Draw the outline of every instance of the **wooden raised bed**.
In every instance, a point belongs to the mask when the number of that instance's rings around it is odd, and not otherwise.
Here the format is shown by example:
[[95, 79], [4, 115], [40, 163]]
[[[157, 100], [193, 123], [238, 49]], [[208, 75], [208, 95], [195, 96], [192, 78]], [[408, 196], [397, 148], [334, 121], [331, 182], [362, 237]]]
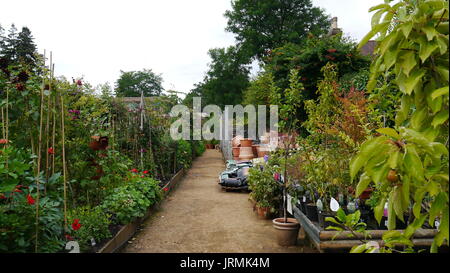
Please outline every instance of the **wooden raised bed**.
[[[305, 232], [310, 240], [319, 251], [322, 252], [333, 249], [349, 249], [354, 246], [362, 244], [359, 239], [364, 239], [364, 235], [361, 234], [355, 237], [351, 237], [347, 236], [352, 233], [348, 231], [342, 232], [333, 239], [333, 238], [339, 231], [325, 230], [320, 228], [318, 223], [312, 221], [298, 208], [293, 206], [294, 217], [298, 220], [301, 225], [302, 232]], [[415, 233], [412, 241], [415, 246], [423, 247], [424, 246], [431, 246], [434, 237], [437, 232], [435, 229], [418, 229]], [[367, 230], [369, 236], [366, 240], [376, 241], [381, 245], [383, 245], [382, 236], [388, 230]]]
[[[154, 204], [156, 205], [151, 206], [143, 217], [139, 218], [132, 222], [122, 227], [113, 238], [106, 243], [97, 253], [113, 253], [119, 250], [125, 244], [130, 240], [136, 232], [141, 224], [154, 212], [158, 210], [159, 204]], [[181, 169], [178, 173], [174, 175], [168, 183], [163, 187], [169, 189], [164, 193], [166, 194], [173, 190], [181, 179], [185, 174], [185, 170]]]

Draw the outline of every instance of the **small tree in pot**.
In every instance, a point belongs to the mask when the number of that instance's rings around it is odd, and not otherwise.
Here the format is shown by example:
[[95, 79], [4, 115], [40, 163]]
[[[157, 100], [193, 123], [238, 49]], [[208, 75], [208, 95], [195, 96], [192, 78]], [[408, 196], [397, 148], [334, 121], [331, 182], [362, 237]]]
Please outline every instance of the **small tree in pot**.
[[283, 172], [283, 176], [276, 176], [282, 184], [283, 194], [283, 218], [275, 218], [273, 221], [273, 225], [277, 232], [278, 244], [284, 246], [295, 245], [297, 238], [300, 225], [296, 219], [287, 217], [287, 191], [289, 180], [287, 174], [287, 160], [291, 150], [295, 145], [296, 139], [292, 133], [298, 124], [296, 117], [297, 112], [303, 102], [302, 95], [303, 86], [299, 81], [298, 71], [293, 69], [290, 73], [289, 82], [290, 80], [290, 86], [282, 92], [273, 84], [271, 88], [270, 98], [272, 103], [279, 106], [279, 114], [280, 120], [278, 124], [279, 128], [286, 133], [279, 138], [284, 152]]

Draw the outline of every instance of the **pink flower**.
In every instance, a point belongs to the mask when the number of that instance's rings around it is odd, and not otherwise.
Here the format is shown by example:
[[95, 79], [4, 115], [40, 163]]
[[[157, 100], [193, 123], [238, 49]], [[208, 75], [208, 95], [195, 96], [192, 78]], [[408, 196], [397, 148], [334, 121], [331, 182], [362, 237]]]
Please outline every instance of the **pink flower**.
[[138, 170], [135, 168], [131, 169], [133, 170], [129, 170], [134, 173], [138, 173]]
[[166, 192], [170, 191], [169, 190], [166, 186], [163, 190]]

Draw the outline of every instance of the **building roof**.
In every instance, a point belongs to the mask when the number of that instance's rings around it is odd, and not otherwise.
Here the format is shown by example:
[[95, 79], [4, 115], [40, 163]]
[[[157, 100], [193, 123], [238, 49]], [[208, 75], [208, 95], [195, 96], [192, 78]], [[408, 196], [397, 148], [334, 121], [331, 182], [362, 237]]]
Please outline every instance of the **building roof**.
[[365, 56], [369, 55], [372, 56], [375, 48], [377, 44], [378, 43], [374, 40], [369, 40], [360, 50], [361, 54]]

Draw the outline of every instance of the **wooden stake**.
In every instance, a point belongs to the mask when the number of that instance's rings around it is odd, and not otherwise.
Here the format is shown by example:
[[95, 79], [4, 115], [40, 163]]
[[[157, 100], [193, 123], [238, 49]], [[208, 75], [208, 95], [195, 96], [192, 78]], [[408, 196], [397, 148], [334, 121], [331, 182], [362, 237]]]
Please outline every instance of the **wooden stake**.
[[[35, 246], [35, 250], [36, 254], [38, 252], [39, 222], [39, 214], [40, 192], [39, 187], [40, 185], [39, 180], [41, 164], [42, 154], [42, 135], [43, 119], [44, 99], [45, 77], [45, 75], [42, 81], [40, 96], [41, 94], [40, 107], [39, 135], [38, 142], [38, 149], [37, 153], [38, 157], [37, 165], [36, 184], [37, 191], [36, 200], [36, 225]], [[45, 66], [46, 54], [44, 49], [44, 68]]]
[[65, 136], [64, 115], [64, 105], [63, 94], [60, 94], [61, 112], [61, 129], [62, 137], [61, 135], [62, 141], [62, 152], [63, 168], [64, 198], [64, 224], [65, 224], [64, 228], [68, 227], [67, 226], [67, 172], [66, 168], [65, 147]]

